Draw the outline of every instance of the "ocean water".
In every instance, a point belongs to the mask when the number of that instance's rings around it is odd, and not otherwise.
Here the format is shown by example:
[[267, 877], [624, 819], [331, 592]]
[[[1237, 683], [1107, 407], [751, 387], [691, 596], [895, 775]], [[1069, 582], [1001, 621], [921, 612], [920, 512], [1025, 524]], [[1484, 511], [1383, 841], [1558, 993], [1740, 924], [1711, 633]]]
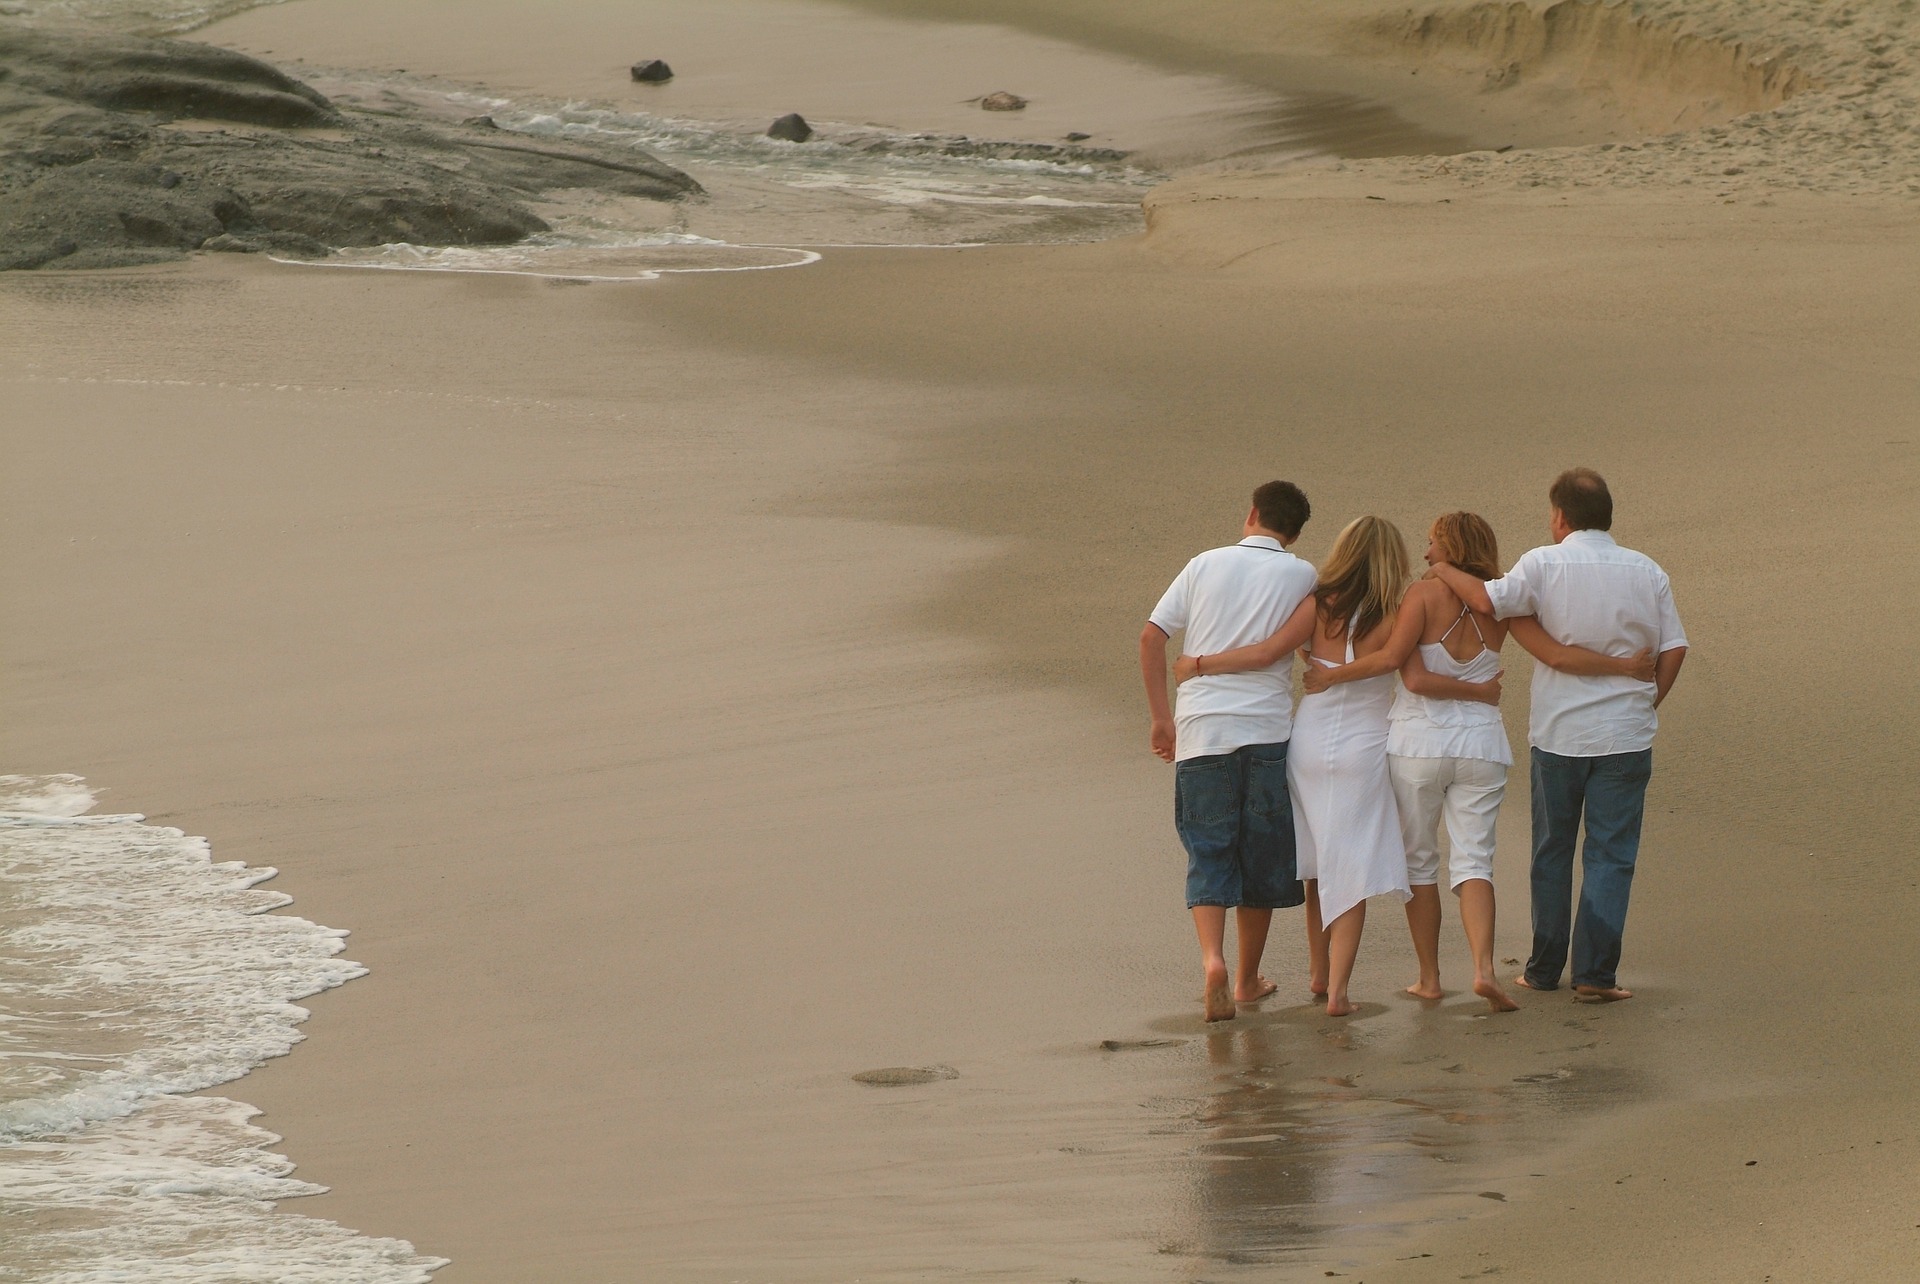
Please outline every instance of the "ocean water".
[[58, 20], [76, 20], [102, 24], [138, 34], [162, 36], [186, 34], [219, 19], [285, 0], [13, 0], [0, 5], [0, 14], [19, 15]]
[[362, 1236], [329, 1221], [277, 1210], [276, 1202], [325, 1189], [292, 1176], [293, 1163], [270, 1148], [280, 1139], [250, 1121], [259, 1112], [241, 1101], [198, 1095], [294, 1048], [307, 1013], [296, 1002], [364, 974], [365, 969], [340, 957], [346, 933], [274, 911], [291, 898], [258, 886], [276, 871], [212, 860], [207, 841], [127, 815], [93, 815], [93, 790], [74, 776], [0, 776], [0, 1279], [64, 1284], [135, 1280], [196, 1282], [336, 1281], [345, 1284], [424, 1282], [443, 1261], [421, 1255], [406, 1242]]

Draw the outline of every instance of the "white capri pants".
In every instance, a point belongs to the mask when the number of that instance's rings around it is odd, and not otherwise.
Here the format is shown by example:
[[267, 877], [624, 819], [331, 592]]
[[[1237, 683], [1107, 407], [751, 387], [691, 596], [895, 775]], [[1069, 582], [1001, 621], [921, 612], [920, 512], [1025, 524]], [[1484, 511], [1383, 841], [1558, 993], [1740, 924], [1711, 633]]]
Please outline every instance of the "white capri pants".
[[1508, 768], [1485, 759], [1407, 757], [1390, 754], [1388, 760], [1407, 859], [1410, 885], [1434, 885], [1439, 881], [1438, 823], [1444, 811], [1450, 843], [1449, 886], [1457, 892], [1461, 883], [1474, 878], [1492, 881], [1496, 820], [1504, 793]]

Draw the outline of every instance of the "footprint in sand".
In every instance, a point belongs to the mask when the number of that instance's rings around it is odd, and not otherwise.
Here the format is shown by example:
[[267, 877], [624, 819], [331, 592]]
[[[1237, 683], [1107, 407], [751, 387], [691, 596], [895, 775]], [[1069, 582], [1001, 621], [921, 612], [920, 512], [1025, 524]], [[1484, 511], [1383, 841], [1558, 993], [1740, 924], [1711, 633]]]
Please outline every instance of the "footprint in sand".
[[918, 1085], [959, 1078], [958, 1071], [947, 1064], [921, 1067], [891, 1067], [868, 1070], [851, 1075], [854, 1081], [872, 1086], [903, 1086]]

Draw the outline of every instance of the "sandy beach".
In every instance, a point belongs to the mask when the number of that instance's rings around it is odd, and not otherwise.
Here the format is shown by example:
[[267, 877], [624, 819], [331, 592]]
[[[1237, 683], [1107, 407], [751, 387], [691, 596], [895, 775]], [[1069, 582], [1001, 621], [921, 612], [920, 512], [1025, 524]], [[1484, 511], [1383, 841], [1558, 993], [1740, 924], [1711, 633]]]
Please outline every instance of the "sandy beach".
[[[1901, 1279], [1919, 1239], [1913, 916], [1915, 531], [1920, 249], [1914, 93], [1898, 5], [1747, 5], [1659, 0], [1626, 15], [1695, 42], [1664, 61], [1420, 31], [1386, 6], [950, 2], [845, 6], [846, 20], [968, 22], [974, 50], [1041, 39], [1259, 93], [1339, 96], [1386, 110], [1403, 134], [1487, 147], [1463, 156], [1236, 157], [1220, 114], [1115, 121], [1134, 144], [1207, 154], [1146, 195], [1144, 232], [1091, 244], [831, 249], [809, 267], [584, 285], [536, 277], [337, 271], [233, 254], [112, 272], [0, 274], [2, 767], [83, 775], [119, 811], [209, 837], [216, 858], [276, 866], [300, 916], [343, 929], [369, 975], [313, 999], [302, 1046], [219, 1091], [254, 1104], [320, 1195], [281, 1206], [451, 1259], [434, 1280], [1259, 1279]], [[1268, 957], [1282, 993], [1226, 1028], [1202, 1026], [1166, 767], [1148, 754], [1132, 639], [1164, 584], [1194, 550], [1231, 541], [1253, 484], [1288, 476], [1315, 504], [1300, 550], [1315, 559], [1350, 517], [1379, 512], [1414, 537], [1447, 508], [1484, 512], [1510, 558], [1545, 539], [1547, 481], [1575, 462], [1602, 470], [1620, 501], [1615, 532], [1671, 572], [1693, 651], [1663, 720], [1623, 974], [1639, 997], [1601, 1010], [1540, 994], [1499, 1019], [1470, 995], [1452, 911], [1442, 939], [1450, 998], [1430, 1008], [1400, 997], [1413, 957], [1390, 905], [1369, 926], [1347, 1022], [1308, 1004], [1298, 918], [1282, 917]], [[300, 65], [394, 69], [558, 97], [587, 93], [555, 51], [609, 46], [608, 11], [587, 5], [533, 58], [507, 4], [451, 41], [433, 4], [382, 26], [359, 0], [299, 0], [216, 23], [195, 37]], [[1526, 794], [1513, 789], [1499, 833], [1500, 958], [1526, 950]], [[949, 93], [918, 122], [896, 75], [822, 113], [946, 129]], [[765, 105], [741, 73], [688, 105], [756, 119]], [[923, 1085], [872, 1088], [850, 1077], [876, 1067], [935, 1067]], [[1525, 744], [1525, 666], [1510, 653], [1505, 718]], [[1099, 62], [1057, 73], [1061, 94], [1102, 83]]]

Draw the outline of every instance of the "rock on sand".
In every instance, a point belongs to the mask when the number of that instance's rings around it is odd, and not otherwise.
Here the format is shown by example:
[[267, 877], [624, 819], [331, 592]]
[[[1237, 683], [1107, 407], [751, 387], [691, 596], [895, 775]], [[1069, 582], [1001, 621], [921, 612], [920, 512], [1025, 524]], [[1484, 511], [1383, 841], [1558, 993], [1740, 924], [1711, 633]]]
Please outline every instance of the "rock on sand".
[[775, 120], [766, 132], [768, 137], [796, 143], [803, 143], [809, 140], [814, 132], [809, 123], [798, 113], [790, 113]]

